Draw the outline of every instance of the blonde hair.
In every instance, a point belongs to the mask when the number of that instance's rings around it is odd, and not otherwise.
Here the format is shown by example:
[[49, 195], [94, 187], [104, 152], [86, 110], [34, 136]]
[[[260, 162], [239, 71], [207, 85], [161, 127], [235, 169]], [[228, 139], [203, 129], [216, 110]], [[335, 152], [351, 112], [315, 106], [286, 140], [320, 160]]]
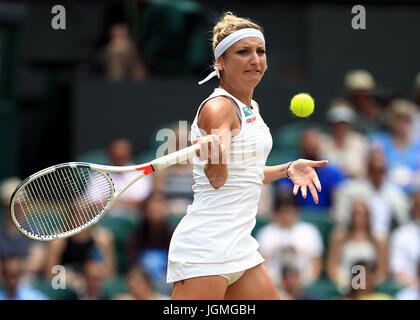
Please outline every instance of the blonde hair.
[[231, 12], [225, 12], [221, 19], [218, 21], [213, 29], [213, 41], [212, 46], [214, 51], [217, 45], [225, 38], [234, 32], [246, 28], [253, 28], [257, 29], [263, 33], [263, 28], [256, 23], [246, 18], [242, 18], [238, 17]]

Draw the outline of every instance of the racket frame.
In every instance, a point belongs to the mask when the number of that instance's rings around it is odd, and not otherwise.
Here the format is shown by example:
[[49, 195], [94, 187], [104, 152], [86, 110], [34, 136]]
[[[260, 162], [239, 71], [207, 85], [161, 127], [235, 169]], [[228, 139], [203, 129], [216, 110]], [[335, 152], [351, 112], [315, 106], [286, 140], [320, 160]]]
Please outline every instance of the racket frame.
[[[122, 194], [126, 190], [137, 181], [145, 176], [154, 172], [192, 158], [196, 153], [199, 147], [194, 145], [158, 158], [150, 162], [138, 165], [124, 166], [116, 166], [102, 165], [83, 162], [72, 162], [64, 163], [52, 166], [39, 171], [31, 175], [22, 181], [16, 188], [11, 197], [9, 209], [12, 221], [18, 230], [26, 236], [34, 240], [45, 241], [49, 241], [66, 238], [75, 235], [97, 223], [103, 217]], [[86, 223], [69, 231], [54, 235], [42, 236], [34, 234], [22, 228], [16, 218], [14, 213], [15, 195], [23, 188], [31, 182], [45, 175], [63, 168], [69, 167], [73, 168], [78, 167], [83, 167], [91, 169], [103, 175], [106, 179], [110, 186], [110, 198], [100, 213]], [[133, 172], [135, 171], [142, 171], [135, 176], [122, 188], [116, 192], [111, 178], [107, 172]]]

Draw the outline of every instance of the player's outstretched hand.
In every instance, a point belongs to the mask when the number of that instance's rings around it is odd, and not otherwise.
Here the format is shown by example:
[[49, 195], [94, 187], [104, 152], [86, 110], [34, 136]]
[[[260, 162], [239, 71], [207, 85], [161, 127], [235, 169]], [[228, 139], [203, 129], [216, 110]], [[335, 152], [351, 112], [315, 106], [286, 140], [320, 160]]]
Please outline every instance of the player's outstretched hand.
[[296, 196], [300, 188], [303, 198], [306, 198], [307, 194], [307, 188], [308, 186], [311, 193], [315, 203], [319, 202], [317, 190], [321, 193], [321, 184], [319, 180], [318, 176], [314, 168], [324, 166], [328, 164], [328, 160], [316, 161], [309, 160], [303, 159], [299, 159], [292, 162], [287, 171], [289, 177], [294, 184], [293, 193]]

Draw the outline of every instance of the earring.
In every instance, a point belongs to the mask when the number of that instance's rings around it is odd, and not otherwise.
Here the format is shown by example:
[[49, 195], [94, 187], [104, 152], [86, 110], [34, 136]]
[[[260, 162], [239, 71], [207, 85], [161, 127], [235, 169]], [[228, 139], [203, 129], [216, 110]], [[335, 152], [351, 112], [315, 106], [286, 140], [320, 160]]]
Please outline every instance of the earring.
[[266, 71], [268, 69], [268, 65], [266, 65], [265, 68]]

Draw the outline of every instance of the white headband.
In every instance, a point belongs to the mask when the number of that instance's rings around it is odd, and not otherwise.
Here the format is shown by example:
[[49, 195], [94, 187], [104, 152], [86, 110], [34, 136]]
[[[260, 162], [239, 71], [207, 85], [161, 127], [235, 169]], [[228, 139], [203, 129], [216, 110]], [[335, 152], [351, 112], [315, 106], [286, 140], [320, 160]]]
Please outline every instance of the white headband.
[[[242, 39], [250, 37], [256, 37], [261, 39], [265, 43], [265, 39], [262, 33], [258, 29], [250, 28], [245, 28], [234, 32], [222, 40], [216, 47], [214, 51], [215, 60], [221, 56], [227, 49], [235, 43]], [[206, 82], [215, 76], [220, 77], [220, 73], [216, 66], [214, 68], [215, 70], [211, 73], [204, 79], [197, 83], [200, 85]]]

